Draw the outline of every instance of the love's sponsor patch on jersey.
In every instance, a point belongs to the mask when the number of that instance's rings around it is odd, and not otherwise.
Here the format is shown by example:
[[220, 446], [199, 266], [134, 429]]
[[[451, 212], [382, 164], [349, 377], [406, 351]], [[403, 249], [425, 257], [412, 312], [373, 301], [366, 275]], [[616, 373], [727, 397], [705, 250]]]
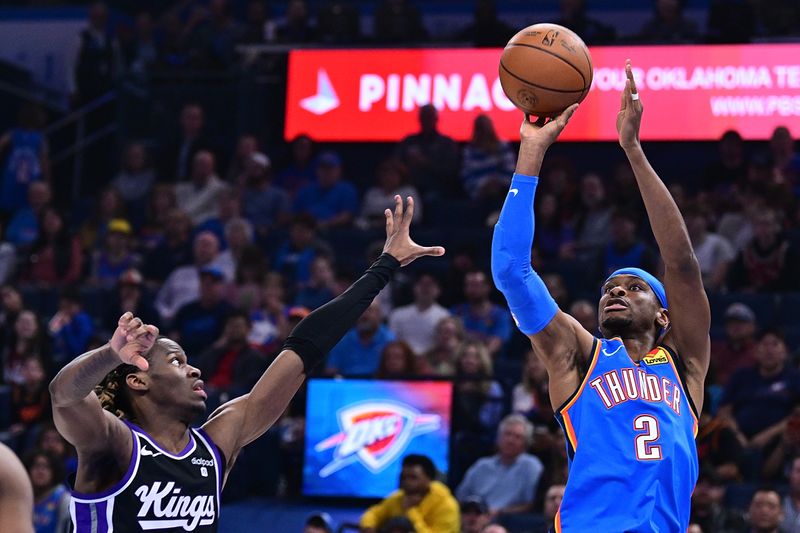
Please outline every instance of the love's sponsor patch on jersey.
[[656, 352], [648, 355], [643, 358], [644, 363], [648, 365], [652, 365], [665, 364], [670, 363], [667, 355], [663, 349], [660, 349]]

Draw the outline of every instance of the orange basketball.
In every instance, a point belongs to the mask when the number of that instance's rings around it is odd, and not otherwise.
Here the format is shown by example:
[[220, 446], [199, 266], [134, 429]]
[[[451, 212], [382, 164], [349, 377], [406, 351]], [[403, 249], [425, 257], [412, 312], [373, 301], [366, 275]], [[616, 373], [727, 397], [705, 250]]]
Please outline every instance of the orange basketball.
[[592, 60], [586, 45], [576, 33], [560, 25], [548, 23], [540, 23], [525, 28], [511, 38], [502, 53], [499, 68], [499, 78], [505, 94], [517, 107], [527, 114], [539, 117], [555, 116], [574, 103], [581, 102], [587, 95], [592, 82], [593, 72]]

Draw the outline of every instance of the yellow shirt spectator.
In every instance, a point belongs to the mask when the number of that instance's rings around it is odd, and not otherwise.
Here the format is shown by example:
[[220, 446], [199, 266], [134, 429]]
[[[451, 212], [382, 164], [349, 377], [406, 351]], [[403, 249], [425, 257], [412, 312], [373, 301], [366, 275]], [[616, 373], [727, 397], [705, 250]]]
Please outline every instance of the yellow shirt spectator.
[[[375, 530], [391, 518], [398, 516], [406, 516], [412, 523], [417, 533], [458, 533], [460, 529], [460, 516], [458, 503], [447, 486], [439, 481], [430, 481], [429, 488], [425, 495], [409, 494], [401, 488], [379, 503], [369, 508], [362, 517], [360, 523], [362, 530], [369, 531]], [[408, 469], [417, 470], [423, 470], [418, 466], [409, 467], [404, 465], [401, 477], [401, 487], [403, 483], [403, 477]]]

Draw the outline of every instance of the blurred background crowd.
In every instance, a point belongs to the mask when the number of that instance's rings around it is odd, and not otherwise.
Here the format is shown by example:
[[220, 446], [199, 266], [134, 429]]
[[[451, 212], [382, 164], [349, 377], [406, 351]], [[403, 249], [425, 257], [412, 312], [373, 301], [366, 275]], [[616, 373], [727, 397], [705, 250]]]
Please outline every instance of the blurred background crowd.
[[[422, 245], [445, 244], [448, 255], [403, 269], [333, 351], [319, 375], [403, 379], [431, 376], [455, 380], [451, 468], [444, 482], [460, 501], [465, 531], [480, 531], [491, 519], [515, 531], [543, 531], [552, 519], [567, 477], [566, 443], [549, 404], [547, 375], [493, 287], [489, 270], [490, 233], [515, 166], [516, 147], [499, 139], [488, 116], [476, 117], [470, 142], [458, 143], [438, 132], [436, 108], [419, 108], [419, 131], [396, 144], [318, 144], [309, 136], [281, 140], [286, 50], [291, 47], [452, 45], [501, 47], [521, 24], [504, 18], [504, 3], [480, 0], [459, 6], [408, 0], [348, 1], [185, 0], [169, 2], [119, 0], [86, 5], [86, 26], [75, 38], [68, 105], [56, 105], [20, 74], [1, 69], [30, 95], [7, 97], [0, 107], [0, 437], [25, 459], [37, 497], [37, 531], [57, 531], [65, 509], [64, 475], [75, 469], [75, 455], [52, 426], [47, 386], [54, 373], [80, 353], [106, 342], [122, 312], [131, 311], [181, 343], [210, 390], [209, 409], [249, 389], [273, 359], [295, 322], [345, 289], [379, 255], [383, 241], [383, 212], [397, 193], [417, 200], [413, 235]], [[683, 212], [712, 306], [712, 364], [698, 438], [702, 474], [693, 498], [696, 532], [746, 531], [784, 522], [785, 531], [800, 531], [800, 173], [796, 123], [776, 126], [768, 142], [747, 142], [730, 130], [714, 143], [656, 143], [645, 147]], [[596, 335], [598, 283], [621, 265], [659, 272], [660, 261], [630, 168], [613, 142], [556, 145], [545, 161], [537, 196], [534, 262], [556, 301]], [[789, 0], [706, 1], [657, 0], [639, 5], [640, 27], [617, 27], [593, 1], [563, 0], [549, 5], [559, 22], [578, 32], [588, 44], [788, 42], [800, 38], [800, 6]], [[242, 455], [223, 495], [227, 503], [254, 496], [299, 499], [305, 405], [302, 390], [278, 424]], [[516, 493], [490, 476], [509, 475], [487, 457], [506, 465], [524, 464], [524, 480]], [[22, 6], [65, 6], [67, 1], [34, 0], [10, 3]], [[449, 8], [462, 27], [433, 23]], [[317, 515], [320, 531], [334, 526]], [[538, 19], [534, 8], [528, 8], [529, 24]]]

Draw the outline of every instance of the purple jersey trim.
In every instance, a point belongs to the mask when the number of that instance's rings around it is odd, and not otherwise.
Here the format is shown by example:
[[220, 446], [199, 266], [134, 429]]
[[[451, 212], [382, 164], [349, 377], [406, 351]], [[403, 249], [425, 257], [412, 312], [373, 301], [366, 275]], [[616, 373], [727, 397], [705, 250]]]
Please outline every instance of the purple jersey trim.
[[221, 491], [223, 487], [225, 464], [226, 464], [218, 447], [204, 429], [200, 428], [195, 428], [199, 436], [210, 449], [216, 460], [217, 465], [216, 469], [217, 473], [217, 492], [218, 502], [221, 502]]
[[184, 459], [192, 453], [196, 447], [196, 442], [193, 433], [189, 430], [189, 439], [183, 450], [176, 455], [163, 448], [152, 436], [140, 427], [128, 421], [124, 421], [134, 432], [139, 434], [142, 436], [159, 451], [168, 457], [175, 459]]

